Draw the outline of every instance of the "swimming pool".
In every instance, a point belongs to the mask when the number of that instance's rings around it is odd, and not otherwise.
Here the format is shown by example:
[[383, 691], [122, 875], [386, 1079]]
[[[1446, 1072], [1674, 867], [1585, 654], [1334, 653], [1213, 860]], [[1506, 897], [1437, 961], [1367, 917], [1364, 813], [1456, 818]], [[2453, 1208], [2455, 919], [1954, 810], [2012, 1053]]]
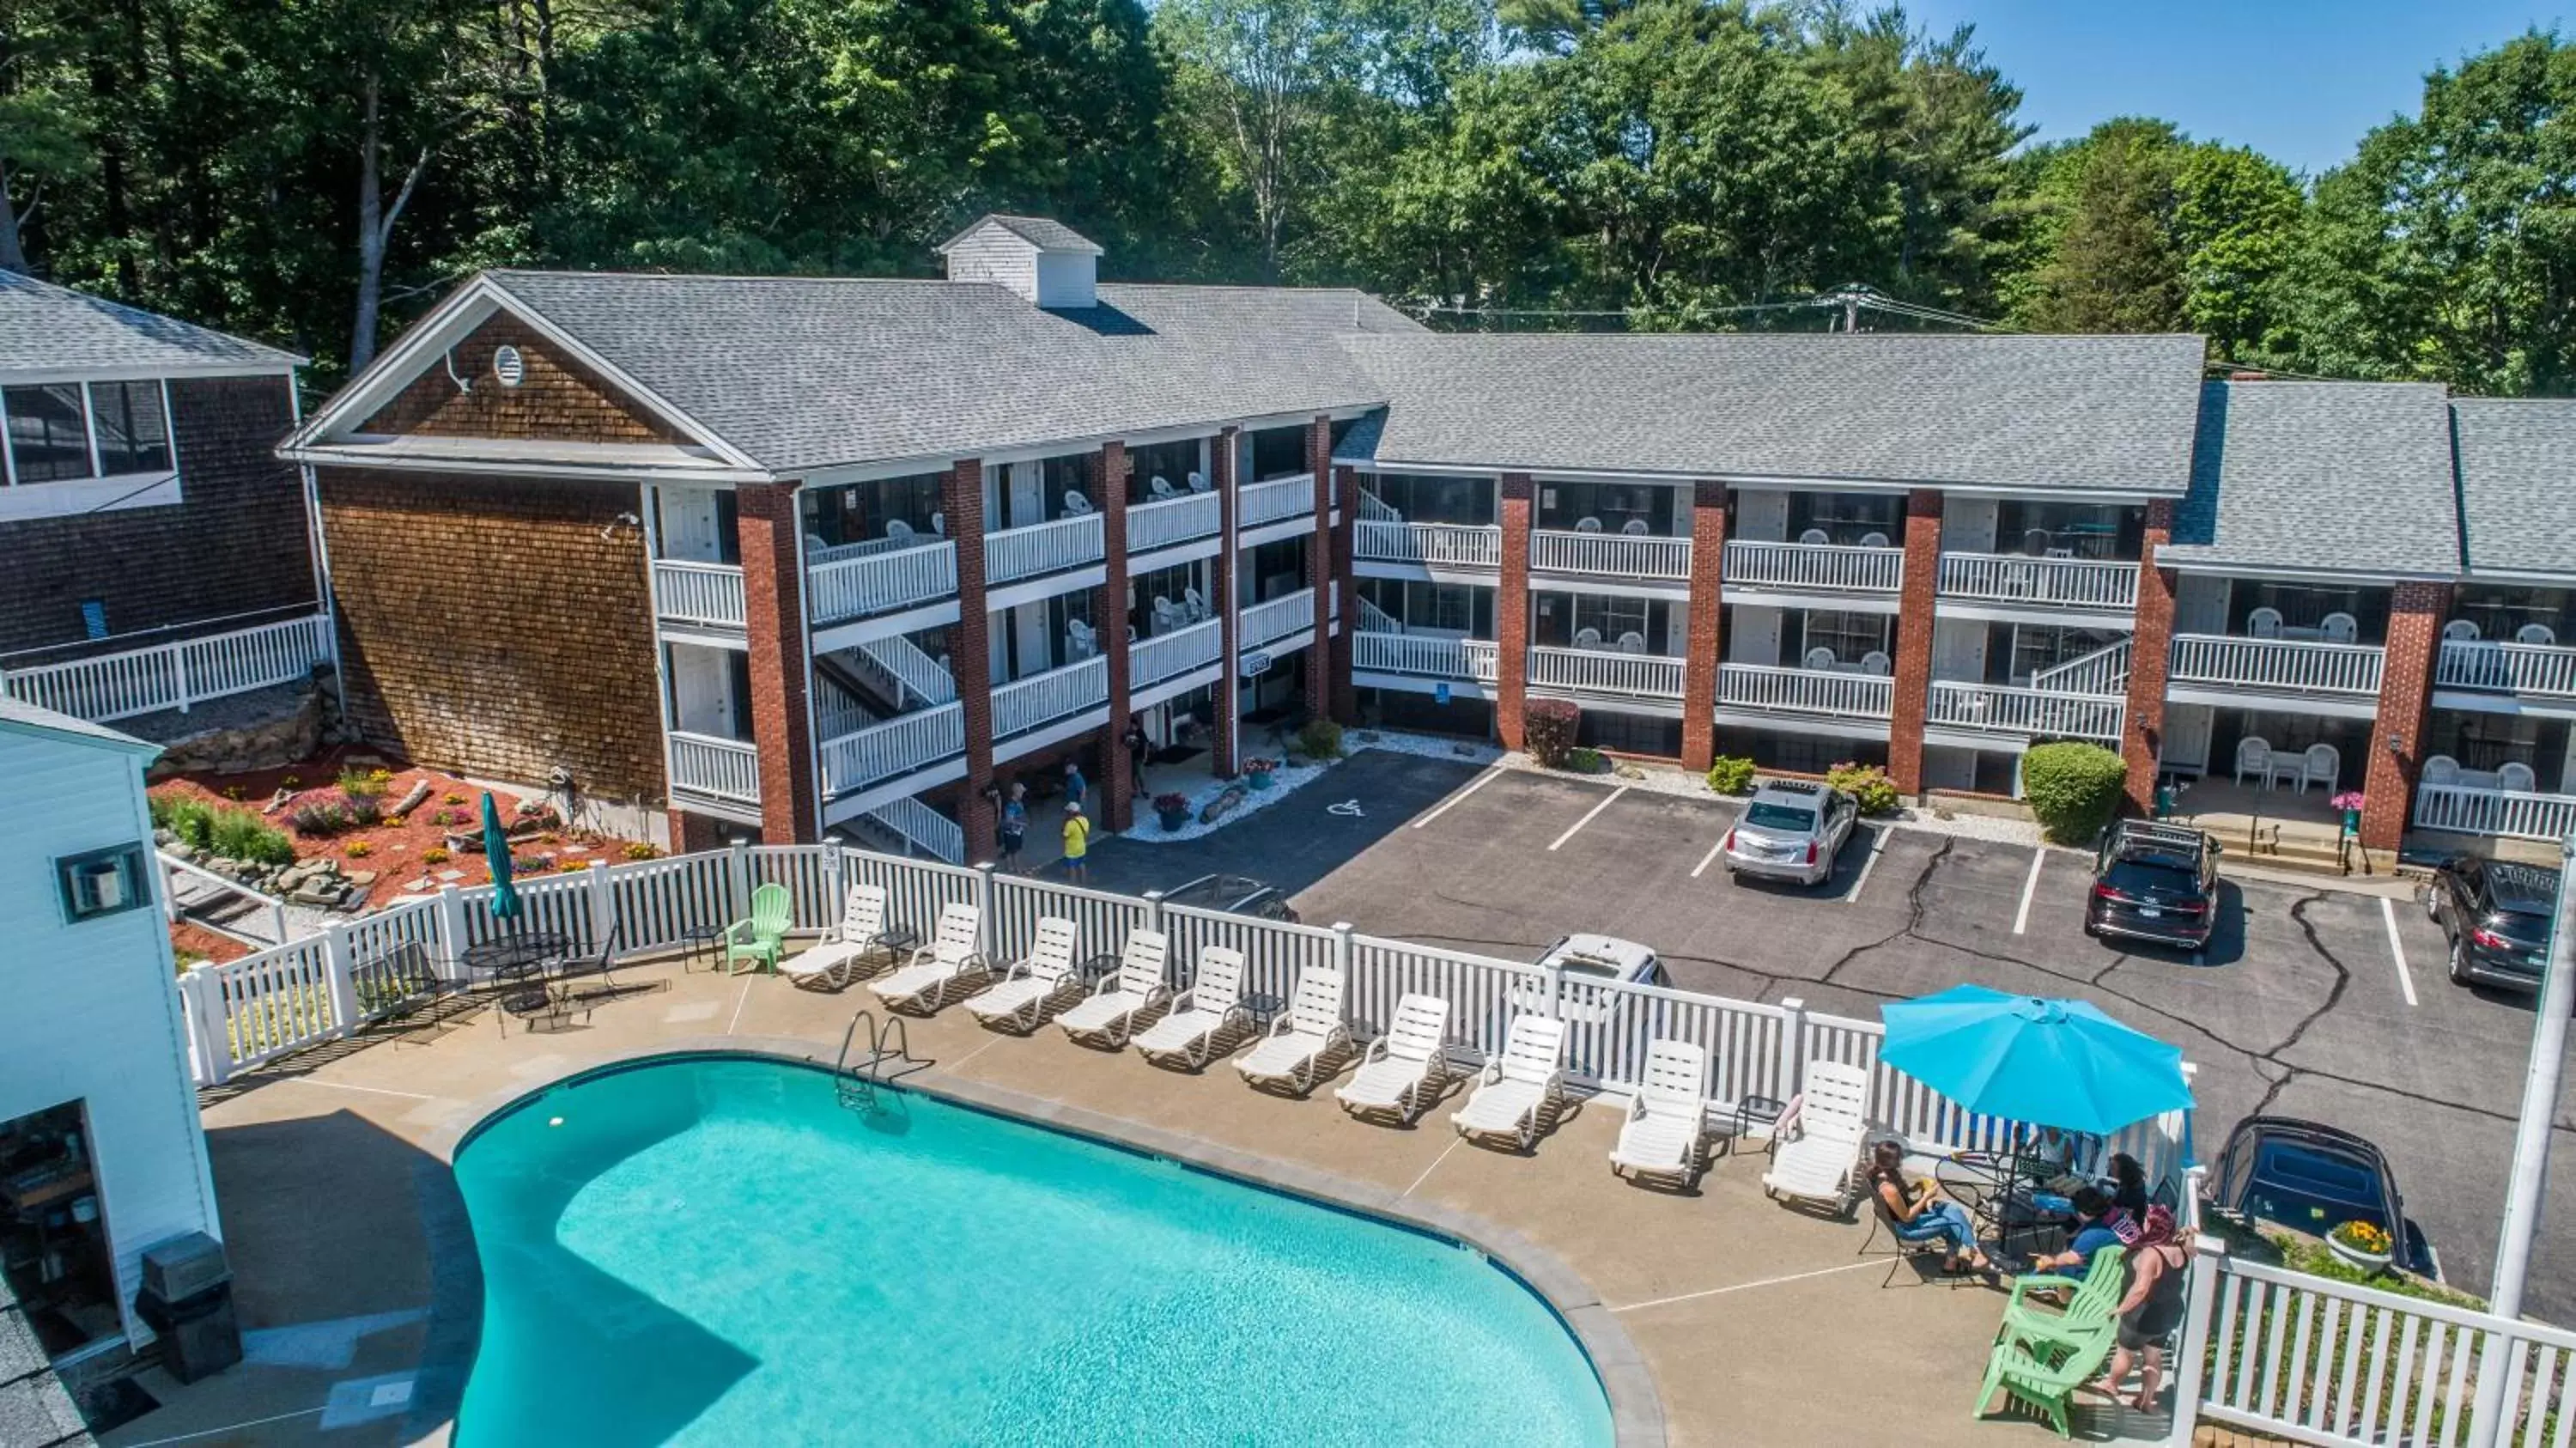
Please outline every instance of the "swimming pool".
[[1587, 1358], [1545, 1302], [1479, 1254], [1436, 1237], [910, 1092], [881, 1092], [876, 1112], [843, 1106], [828, 1074], [790, 1063], [735, 1057], [678, 1057], [576, 1079], [518, 1103], [471, 1134], [454, 1160], [484, 1271], [483, 1334], [457, 1423], [460, 1448], [547, 1445], [1346, 1443], [1608, 1444], [1610, 1409]]

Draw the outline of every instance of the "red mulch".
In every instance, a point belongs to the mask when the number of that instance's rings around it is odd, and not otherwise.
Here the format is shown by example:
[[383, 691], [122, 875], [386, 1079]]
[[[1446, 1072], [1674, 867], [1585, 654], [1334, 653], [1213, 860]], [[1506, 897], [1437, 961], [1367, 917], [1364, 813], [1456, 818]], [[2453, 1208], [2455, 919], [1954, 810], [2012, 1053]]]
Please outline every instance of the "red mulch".
[[194, 923], [180, 922], [172, 925], [171, 935], [179, 967], [184, 972], [194, 960], [219, 964], [235, 960], [252, 953], [252, 947]]

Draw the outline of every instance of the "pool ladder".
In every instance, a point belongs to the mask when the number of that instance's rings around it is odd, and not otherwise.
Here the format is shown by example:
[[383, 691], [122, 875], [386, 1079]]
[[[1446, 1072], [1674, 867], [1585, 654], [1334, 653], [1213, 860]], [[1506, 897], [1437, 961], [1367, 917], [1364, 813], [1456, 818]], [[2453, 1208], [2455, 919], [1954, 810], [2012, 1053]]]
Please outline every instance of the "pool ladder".
[[[872, 1011], [863, 1008], [855, 1013], [847, 1029], [835, 1067], [836, 1091], [843, 1107], [875, 1109], [878, 1089], [885, 1082], [880, 1070], [889, 1059], [905, 1064], [911, 1061], [905, 1018], [891, 1015], [880, 1025]], [[868, 1047], [864, 1059], [852, 1060], [853, 1048], [863, 1043]]]

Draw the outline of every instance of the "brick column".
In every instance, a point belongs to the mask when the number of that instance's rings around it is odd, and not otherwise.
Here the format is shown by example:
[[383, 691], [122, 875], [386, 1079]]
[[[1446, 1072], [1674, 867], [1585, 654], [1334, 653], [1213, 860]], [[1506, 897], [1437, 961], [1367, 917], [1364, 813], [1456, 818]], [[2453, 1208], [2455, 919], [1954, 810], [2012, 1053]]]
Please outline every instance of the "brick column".
[[818, 799], [813, 769], [812, 715], [807, 694], [809, 674], [804, 630], [797, 483], [747, 484], [737, 488], [738, 532], [744, 585], [753, 736], [757, 751], [763, 842], [774, 845], [810, 843], [818, 838]]
[[674, 808], [667, 811], [672, 854], [697, 853], [722, 848], [721, 823], [714, 818]]
[[1496, 603], [1497, 679], [1495, 693], [1495, 724], [1503, 747], [1518, 750], [1525, 744], [1524, 716], [1530, 617], [1528, 579], [1533, 503], [1533, 480], [1527, 473], [1504, 473], [1499, 478], [1500, 560]]
[[2173, 502], [2168, 499], [2151, 500], [2146, 510], [2121, 753], [2126, 767], [2126, 794], [2132, 808], [2142, 815], [2152, 814], [2164, 722], [2177, 579], [2173, 571], [2155, 565], [2161, 549], [2170, 542]]
[[1130, 462], [1122, 441], [1105, 443], [1092, 468], [1086, 469], [1090, 500], [1103, 517], [1105, 577], [1094, 608], [1094, 626], [1108, 662], [1109, 720], [1101, 804], [1102, 822], [1113, 833], [1132, 827], [1132, 801], [1138, 782], [1133, 778], [1131, 756], [1122, 741], [1132, 711], [1129, 675], [1127, 520]]
[[2377, 718], [2373, 729], [2365, 786], [2366, 801], [2359, 837], [2365, 849], [2395, 852], [2410, 819], [2412, 790], [2424, 748], [2434, 667], [2438, 655], [2440, 630], [2451, 606], [2452, 588], [2447, 583], [2413, 581], [2397, 583], [2393, 592]]
[[1916, 489], [1909, 494], [1906, 507], [1904, 555], [1893, 671], [1888, 773], [1900, 794], [1920, 794], [1922, 751], [1932, 665], [1943, 499], [1938, 490]]
[[1687, 605], [1684, 709], [1681, 754], [1684, 768], [1704, 774], [1714, 761], [1713, 717], [1719, 665], [1722, 660], [1721, 603], [1724, 546], [1727, 532], [1727, 485], [1704, 480], [1694, 485], [1691, 512], [1692, 556], [1689, 600]]
[[1305, 663], [1305, 691], [1310, 713], [1319, 718], [1332, 713], [1334, 639], [1331, 635], [1332, 584], [1331, 463], [1330, 417], [1318, 415], [1307, 425], [1306, 458], [1313, 485], [1314, 525], [1308, 544], [1308, 576], [1316, 592], [1314, 642], [1308, 647]]
[[1357, 579], [1353, 565], [1359, 484], [1356, 469], [1336, 469], [1336, 492], [1340, 500], [1340, 519], [1332, 528], [1329, 554], [1331, 577], [1351, 587], [1342, 589], [1344, 613], [1340, 632], [1331, 639], [1328, 666], [1330, 681], [1330, 716], [1347, 727], [1359, 724], [1358, 702], [1353, 679], [1353, 639], [1358, 619]]
[[1238, 612], [1235, 587], [1237, 499], [1236, 494], [1236, 461], [1240, 429], [1223, 428], [1212, 446], [1212, 487], [1219, 499], [1221, 546], [1214, 565], [1211, 600], [1220, 621], [1220, 674], [1216, 685], [1212, 737], [1212, 771], [1218, 779], [1232, 779], [1237, 772], [1237, 664]]
[[986, 599], [984, 552], [983, 465], [979, 458], [959, 459], [943, 480], [942, 507], [947, 519], [947, 536], [955, 542], [960, 618], [951, 640], [950, 663], [957, 687], [966, 749], [967, 774], [960, 796], [959, 813], [968, 861], [988, 860], [997, 852], [997, 811], [990, 793], [994, 782], [988, 609]]

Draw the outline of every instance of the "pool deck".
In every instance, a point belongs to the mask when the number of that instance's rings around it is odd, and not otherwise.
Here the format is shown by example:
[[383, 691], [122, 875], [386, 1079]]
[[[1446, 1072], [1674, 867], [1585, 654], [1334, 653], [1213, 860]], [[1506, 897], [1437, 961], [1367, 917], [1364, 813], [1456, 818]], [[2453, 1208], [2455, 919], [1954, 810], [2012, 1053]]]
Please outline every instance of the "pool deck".
[[[2055, 1434], [2028, 1416], [1973, 1420], [1970, 1402], [2003, 1300], [2000, 1292], [1930, 1280], [1876, 1246], [1858, 1256], [1870, 1228], [1788, 1210], [1762, 1196], [1760, 1154], [1720, 1155], [1694, 1194], [1639, 1188], [1612, 1177], [1605, 1159], [1622, 1115], [1615, 1099], [1583, 1104], [1524, 1157], [1461, 1143], [1445, 1122], [1463, 1088], [1411, 1130], [1351, 1121], [1323, 1088], [1303, 1102], [1257, 1092], [1221, 1061], [1195, 1077], [1072, 1044], [1051, 1026], [1026, 1039], [985, 1030], [960, 1006], [910, 1021], [911, 1085], [1422, 1221], [1483, 1244], [1549, 1294], [1584, 1338], [1613, 1387], [1652, 1385], [1646, 1412], [1623, 1411], [1622, 1433], [1650, 1434], [1654, 1407], [1672, 1444], [1799, 1444], [1874, 1441], [1898, 1431], [1913, 1445], [2045, 1443]], [[472, 1124], [510, 1098], [591, 1067], [664, 1050], [728, 1048], [832, 1057], [856, 1008], [876, 1002], [860, 985], [835, 997], [764, 976], [731, 977], [666, 962], [618, 972], [649, 987], [603, 1003], [562, 1030], [500, 1033], [488, 1009], [432, 1032], [369, 1036], [316, 1049], [208, 1093], [204, 1119], [252, 1362], [187, 1388], [152, 1370], [141, 1381], [164, 1406], [100, 1440], [112, 1448], [137, 1448], [186, 1435], [189, 1445], [439, 1442], [472, 1349], [480, 1283], [446, 1157]], [[2162, 1441], [2167, 1421], [2079, 1398], [2078, 1438]]]

